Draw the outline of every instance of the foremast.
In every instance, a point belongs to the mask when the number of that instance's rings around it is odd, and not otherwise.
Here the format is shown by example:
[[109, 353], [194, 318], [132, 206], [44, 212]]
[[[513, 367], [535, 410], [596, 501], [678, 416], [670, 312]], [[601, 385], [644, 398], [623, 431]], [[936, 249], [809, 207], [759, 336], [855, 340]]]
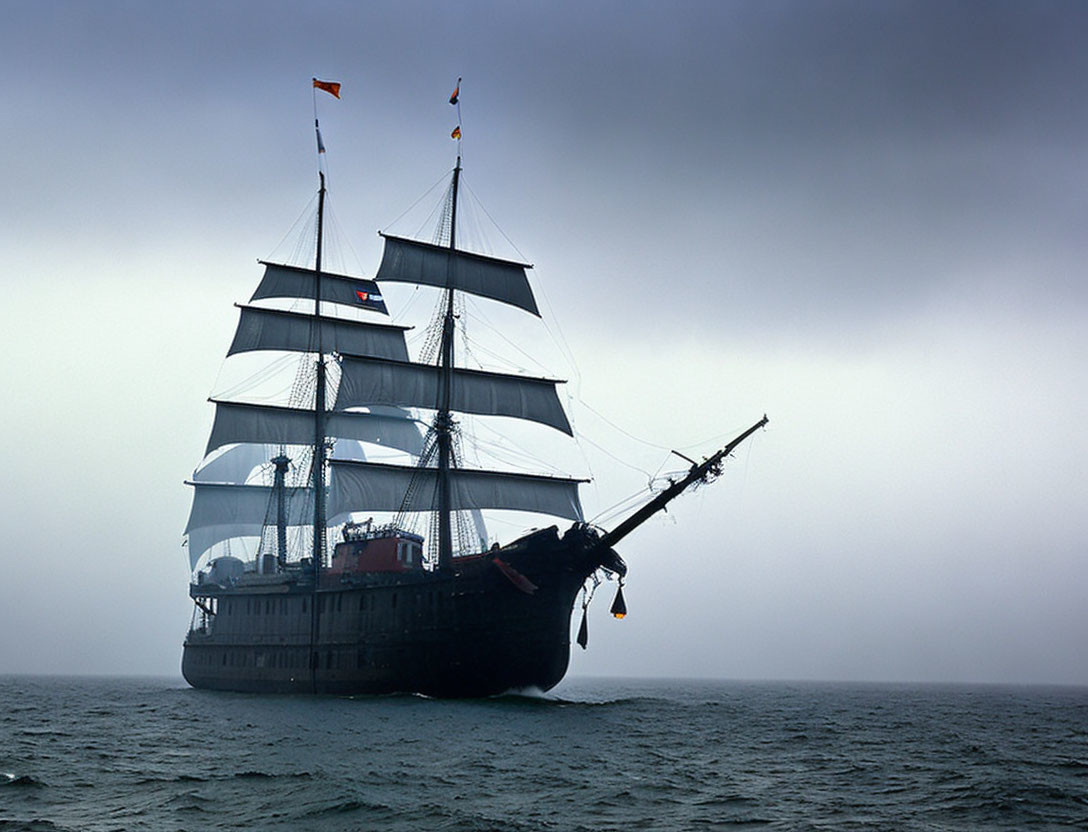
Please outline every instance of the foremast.
[[451, 401], [454, 358], [454, 283], [452, 271], [455, 267], [456, 235], [456, 225], [461, 159], [460, 153], [453, 172], [449, 238], [445, 295], [445, 308], [439, 357], [439, 398], [435, 426], [438, 448], [438, 470], [437, 475], [439, 548], [438, 569], [442, 573], [452, 570], [452, 519], [450, 470], [452, 466], [452, 451], [454, 424], [451, 413]]
[[326, 194], [325, 174], [319, 171], [319, 189], [314, 284], [315, 299], [314, 306], [314, 328], [316, 332], [316, 382], [314, 412], [314, 433], [312, 469], [312, 481], [314, 493], [313, 550], [313, 567], [316, 587], [324, 562], [326, 502], [325, 479], [326, 457], [326, 368], [324, 356], [323, 329], [320, 313], [321, 309], [321, 289], [324, 207]]
[[324, 564], [326, 499], [325, 482], [326, 452], [325, 440], [326, 426], [326, 368], [324, 358], [323, 329], [321, 318], [321, 287], [324, 209], [326, 189], [324, 173], [319, 170], [319, 185], [316, 246], [314, 280], [314, 329], [316, 333], [316, 377], [314, 405], [314, 439], [312, 451], [312, 482], [314, 495], [313, 542], [312, 562], [313, 584], [311, 600], [311, 623], [309, 660], [312, 691], [317, 692], [317, 676], [318, 656], [316, 647], [320, 632], [320, 608], [318, 601], [321, 573]]

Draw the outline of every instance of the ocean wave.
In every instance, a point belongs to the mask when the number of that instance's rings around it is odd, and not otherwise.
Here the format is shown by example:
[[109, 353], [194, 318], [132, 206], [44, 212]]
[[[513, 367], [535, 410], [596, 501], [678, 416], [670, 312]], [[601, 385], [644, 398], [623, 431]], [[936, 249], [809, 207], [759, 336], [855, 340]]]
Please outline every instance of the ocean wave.
[[650, 706], [666, 704], [666, 700], [654, 697], [634, 696], [597, 699], [593, 698], [578, 699], [562, 697], [528, 689], [509, 691], [497, 696], [478, 701], [514, 705], [537, 706], [545, 708], [553, 707], [574, 708], [597, 708], [639, 706], [646, 705]]
[[[519, 691], [491, 699], [436, 701], [404, 696], [360, 699], [188, 694], [117, 680], [104, 696], [101, 682], [60, 686], [51, 694], [50, 717], [1, 726], [7, 732], [0, 786], [0, 832], [72, 832], [76, 830], [260, 828], [325, 832], [359, 828], [398, 832], [426, 829], [442, 832], [591, 832], [629, 828], [818, 830], [824, 832], [870, 829], [981, 829], [1015, 832], [1025, 828], [1080, 828], [1086, 825], [1088, 758], [1080, 750], [1088, 711], [1076, 700], [1056, 703], [1027, 691], [1018, 710], [1003, 700], [965, 699], [955, 691], [911, 698], [894, 691], [814, 688], [608, 681], [581, 682], [576, 678], [551, 692]], [[116, 716], [78, 721], [69, 716], [87, 703], [116, 710]], [[21, 736], [22, 727], [61, 729], [69, 739], [41, 732]], [[14, 689], [12, 703], [27, 701], [28, 691]]]
[[12, 788], [24, 787], [35, 788], [44, 787], [46, 784], [30, 775], [16, 775], [12, 773], [0, 773], [0, 786]]
[[394, 812], [390, 806], [379, 803], [373, 803], [358, 799], [346, 799], [337, 801], [306, 811], [304, 817], [315, 819], [330, 816], [335, 816], [365, 811], [387, 813]]

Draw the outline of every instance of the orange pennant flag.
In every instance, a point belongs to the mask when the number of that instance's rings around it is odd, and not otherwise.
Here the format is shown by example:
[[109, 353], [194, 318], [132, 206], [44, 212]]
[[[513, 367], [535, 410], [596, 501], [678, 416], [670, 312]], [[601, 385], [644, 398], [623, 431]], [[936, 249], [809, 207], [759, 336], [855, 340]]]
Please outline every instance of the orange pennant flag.
[[459, 125], [451, 132], [451, 138], [458, 140], [462, 139], [461, 138], [461, 130]]
[[338, 82], [329, 82], [323, 81], [313, 78], [313, 87], [329, 93], [338, 99], [340, 98], [340, 92], [341, 84]]

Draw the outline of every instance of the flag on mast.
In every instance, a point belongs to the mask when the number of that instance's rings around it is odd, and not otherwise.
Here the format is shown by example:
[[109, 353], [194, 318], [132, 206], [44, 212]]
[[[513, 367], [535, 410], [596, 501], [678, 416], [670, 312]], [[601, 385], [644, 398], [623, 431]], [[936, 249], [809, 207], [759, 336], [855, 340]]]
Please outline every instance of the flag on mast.
[[451, 138], [457, 140], [461, 140], [461, 131], [460, 126], [456, 126], [451, 133]]
[[456, 85], [454, 90], [449, 99], [449, 103], [452, 105], [457, 105], [459, 100], [459, 86], [462, 79], [459, 77]]
[[313, 78], [313, 87], [324, 91], [332, 95], [339, 100], [340, 96], [340, 92], [341, 84], [338, 82], [330, 82], [318, 80], [317, 78]]

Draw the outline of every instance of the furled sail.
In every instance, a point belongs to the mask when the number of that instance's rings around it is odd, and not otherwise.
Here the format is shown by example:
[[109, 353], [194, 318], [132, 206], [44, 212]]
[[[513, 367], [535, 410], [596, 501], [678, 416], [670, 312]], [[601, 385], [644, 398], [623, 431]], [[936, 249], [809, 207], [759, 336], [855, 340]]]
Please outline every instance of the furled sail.
[[[453, 469], [449, 471], [451, 486], [451, 510], [504, 509], [533, 512], [577, 520], [583, 520], [577, 488], [581, 480], [502, 472], [462, 469]], [[420, 497], [410, 508], [415, 511], [433, 511], [438, 471], [432, 468], [420, 468], [334, 459], [329, 463], [332, 471], [329, 499], [329, 512], [333, 515], [354, 511], [400, 511], [409, 488], [413, 486]]]
[[[572, 431], [557, 394], [556, 385], [561, 381], [465, 369], [453, 369], [450, 409], [465, 413], [508, 416], [539, 422], [571, 435]], [[336, 408], [345, 408], [375, 404], [430, 408], [437, 408], [441, 369], [435, 366], [401, 361], [384, 360], [344, 354], [341, 365], [341, 379]]]
[[531, 265], [459, 251], [419, 241], [383, 234], [385, 241], [383, 258], [376, 277], [377, 281], [403, 282], [456, 289], [516, 306], [539, 317], [539, 312], [525, 273]]
[[[315, 295], [315, 270], [259, 261], [266, 267], [265, 273], [250, 301], [269, 298], [288, 298], [313, 299]], [[376, 283], [371, 280], [330, 273], [322, 271], [320, 275], [322, 300], [388, 314], [386, 306]]]
[[[314, 414], [312, 410], [266, 405], [238, 403], [212, 400], [216, 403], [216, 413], [206, 453], [224, 445], [235, 443], [312, 444], [314, 437]], [[422, 451], [421, 433], [416, 423], [404, 417], [372, 413], [338, 411], [326, 414], [326, 434], [332, 437], [353, 439], [387, 446], [419, 456]]]
[[[319, 339], [314, 315], [239, 305], [241, 312], [238, 328], [227, 355], [254, 350], [274, 350], [316, 352]], [[341, 352], [375, 356], [406, 361], [408, 355], [404, 337], [405, 327], [337, 318], [320, 317], [320, 343], [325, 352]]]

